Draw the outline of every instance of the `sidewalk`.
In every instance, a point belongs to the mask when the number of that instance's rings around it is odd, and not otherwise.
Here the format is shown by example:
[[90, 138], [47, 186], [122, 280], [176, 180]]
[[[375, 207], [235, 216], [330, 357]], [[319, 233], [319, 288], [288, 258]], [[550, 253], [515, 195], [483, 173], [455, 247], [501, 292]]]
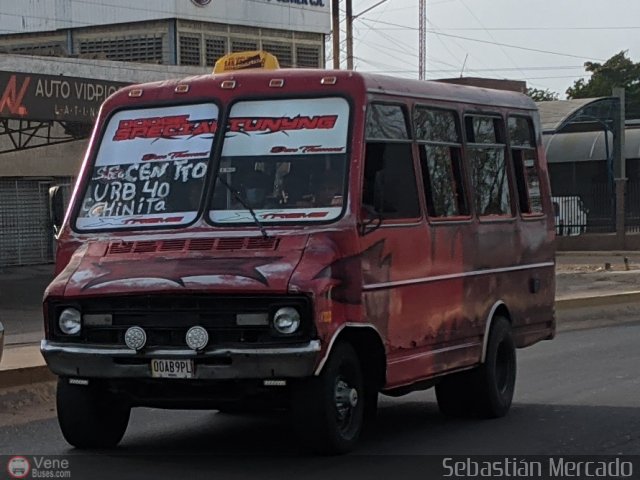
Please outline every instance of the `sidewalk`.
[[43, 292], [53, 277], [54, 264], [20, 267], [8, 267], [0, 269], [0, 320], [3, 324], [5, 329], [5, 345], [11, 345], [26, 344], [38, 342], [43, 338], [42, 302]]
[[[585, 327], [595, 322], [599, 324], [613, 324], [619, 321], [636, 321], [638, 317], [635, 305], [640, 313], [640, 252], [559, 252], [556, 261], [556, 307], [559, 330]], [[49, 372], [39, 351], [39, 342], [43, 337], [41, 301], [43, 292], [53, 275], [53, 265], [35, 266], [0, 269], [0, 319], [5, 326], [6, 342], [4, 356], [0, 365], [0, 387], [17, 386], [54, 379], [53, 375]], [[628, 258], [629, 271], [624, 262], [624, 257]], [[600, 308], [611, 308], [605, 314]], [[610, 264], [609, 271], [605, 267], [606, 263]]]

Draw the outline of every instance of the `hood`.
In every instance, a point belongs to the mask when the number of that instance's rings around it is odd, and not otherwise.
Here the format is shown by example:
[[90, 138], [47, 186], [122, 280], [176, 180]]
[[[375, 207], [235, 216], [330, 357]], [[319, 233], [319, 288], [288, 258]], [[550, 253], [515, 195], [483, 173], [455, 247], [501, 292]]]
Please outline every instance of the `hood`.
[[67, 297], [164, 292], [182, 293], [191, 292], [261, 293], [287, 293], [290, 279], [301, 258], [307, 239], [306, 235], [276, 237], [241, 237], [177, 239], [126, 242], [118, 241], [94, 241], [86, 243], [74, 253], [68, 265], [52, 283], [48, 290], [49, 295], [62, 294]]

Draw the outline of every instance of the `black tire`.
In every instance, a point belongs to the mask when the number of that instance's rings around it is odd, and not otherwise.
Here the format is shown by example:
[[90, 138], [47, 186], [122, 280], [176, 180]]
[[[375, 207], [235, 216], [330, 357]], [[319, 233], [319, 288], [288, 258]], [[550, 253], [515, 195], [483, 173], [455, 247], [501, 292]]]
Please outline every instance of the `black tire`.
[[56, 397], [57, 403], [57, 412], [59, 425], [65, 439], [68, 443], [79, 449], [106, 448], [115, 447], [123, 437], [128, 424], [131, 408], [119, 402], [117, 398], [99, 385], [70, 385], [67, 378], [59, 378]]
[[436, 395], [440, 411], [447, 416], [458, 417], [478, 416], [484, 418], [496, 418], [504, 416], [510, 409], [515, 389], [516, 367], [516, 359], [515, 344], [512, 336], [509, 322], [503, 317], [496, 317], [489, 333], [485, 362], [480, 366], [472, 370], [443, 378], [436, 386]]
[[435, 386], [436, 397], [439, 409], [442, 414], [449, 417], [458, 418], [471, 417], [474, 413], [474, 408], [470, 382], [473, 382], [471, 372], [465, 372], [446, 376]]
[[292, 399], [292, 416], [296, 432], [306, 445], [314, 451], [325, 454], [340, 454], [353, 450], [360, 436], [364, 422], [364, 380], [360, 363], [357, 355], [351, 344], [340, 343], [335, 345], [331, 354], [320, 376], [304, 380], [294, 387]]
[[476, 371], [477, 398], [478, 414], [485, 418], [497, 418], [506, 415], [510, 408], [515, 390], [516, 368], [516, 352], [515, 343], [512, 336], [510, 323], [503, 317], [496, 317], [490, 331], [487, 347], [485, 362]]

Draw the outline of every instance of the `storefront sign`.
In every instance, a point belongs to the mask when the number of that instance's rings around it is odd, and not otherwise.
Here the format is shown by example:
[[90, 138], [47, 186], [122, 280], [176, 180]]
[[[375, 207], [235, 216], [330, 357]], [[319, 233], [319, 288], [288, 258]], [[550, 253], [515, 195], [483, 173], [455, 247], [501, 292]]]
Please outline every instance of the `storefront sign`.
[[8, 118], [43, 121], [57, 120], [92, 123], [97, 115], [102, 102], [112, 94], [127, 84], [119, 82], [104, 81], [93, 79], [0, 71], [0, 118]]

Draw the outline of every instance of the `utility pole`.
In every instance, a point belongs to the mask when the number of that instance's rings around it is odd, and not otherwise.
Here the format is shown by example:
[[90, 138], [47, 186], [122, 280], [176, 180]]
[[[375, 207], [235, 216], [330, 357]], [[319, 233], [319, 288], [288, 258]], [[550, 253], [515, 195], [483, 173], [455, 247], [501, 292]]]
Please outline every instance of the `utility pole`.
[[353, 19], [354, 19], [353, 15], [352, 0], [346, 0], [346, 29], [347, 51], [347, 70], [353, 70]]
[[333, 68], [337, 70], [340, 69], [340, 21], [339, 0], [332, 0], [332, 29], [333, 51]]
[[419, 80], [426, 80], [426, 41], [427, 33], [426, 0], [419, 0], [419, 70]]

